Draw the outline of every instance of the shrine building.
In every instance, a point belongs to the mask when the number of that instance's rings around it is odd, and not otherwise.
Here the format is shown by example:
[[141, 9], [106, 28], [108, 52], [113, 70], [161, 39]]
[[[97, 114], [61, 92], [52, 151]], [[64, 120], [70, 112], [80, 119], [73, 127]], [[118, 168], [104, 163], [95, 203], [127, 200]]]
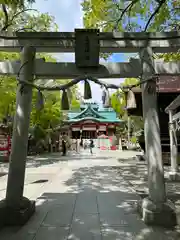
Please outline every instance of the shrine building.
[[112, 108], [100, 108], [98, 104], [94, 103], [84, 103], [80, 106], [80, 110], [73, 111], [69, 111], [68, 114], [67, 119], [65, 122], [69, 127], [69, 133], [72, 139], [78, 138], [83, 137], [81, 138], [87, 139], [91, 138], [96, 139], [98, 135], [99, 135], [103, 133], [106, 135], [110, 135], [116, 131], [116, 126], [118, 126], [124, 123], [124, 121], [117, 118], [116, 113]]
[[[178, 76], [170, 76], [172, 77], [166, 76], [159, 76], [157, 84], [157, 98], [160, 128], [160, 134], [161, 140], [162, 152], [170, 152], [170, 148], [169, 127], [169, 117], [167, 113], [165, 111], [166, 107], [180, 94], [180, 77]], [[133, 88], [132, 90], [134, 93], [137, 107], [133, 109], [127, 109], [129, 115], [139, 116], [143, 116], [142, 103], [142, 99], [141, 88]], [[139, 142], [143, 150], [145, 150], [145, 141], [142, 137], [140, 141], [139, 139]], [[178, 135], [178, 152], [180, 152], [180, 139]], [[177, 110], [179, 111], [179, 107]]]

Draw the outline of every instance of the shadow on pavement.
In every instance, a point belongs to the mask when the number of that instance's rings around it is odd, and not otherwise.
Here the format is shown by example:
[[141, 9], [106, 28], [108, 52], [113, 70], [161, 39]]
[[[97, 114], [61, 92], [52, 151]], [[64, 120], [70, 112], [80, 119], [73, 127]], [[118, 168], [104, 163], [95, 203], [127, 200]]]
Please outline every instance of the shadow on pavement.
[[[126, 166], [115, 167], [119, 175], [123, 177], [125, 181], [127, 181], [130, 186], [136, 191], [138, 195], [144, 198], [144, 197], [148, 195], [148, 182], [147, 167], [146, 163], [144, 163], [134, 162], [134, 164], [124, 165]], [[166, 190], [168, 198], [175, 203], [176, 207], [180, 207], [180, 182], [176, 181], [171, 181], [167, 178], [165, 177]], [[169, 167], [164, 167], [165, 175], [167, 175], [167, 174], [170, 169]]]
[[[129, 188], [129, 183], [124, 178], [119, 171], [119, 167], [98, 166], [92, 167], [82, 167], [74, 169], [69, 177], [63, 180], [63, 186], [61, 181], [57, 179], [49, 190], [44, 192], [37, 200], [37, 209], [36, 213], [22, 229], [16, 228], [3, 230], [0, 234], [0, 239], [5, 240], [59, 240], [70, 239], [77, 240], [81, 239], [86, 240], [93, 239], [100, 240], [104, 240], [108, 239], [113, 240], [150, 240], [154, 239], [163, 240], [176, 240], [180, 239], [180, 235], [177, 231], [173, 231], [165, 229], [146, 226], [139, 216], [136, 211], [136, 202], [140, 199], [138, 195]], [[127, 174], [126, 169], [121, 170]]]
[[33, 157], [35, 158], [28, 157], [27, 165], [26, 166], [27, 168], [34, 167], [39, 167], [47, 165], [49, 165], [60, 162], [74, 161], [87, 159], [98, 160], [106, 160], [113, 159], [113, 157], [99, 157], [99, 155], [97, 159], [97, 156], [86, 155], [80, 156], [82, 155], [77, 156], [79, 155], [73, 156], [69, 155], [65, 156], [61, 156], [60, 154], [53, 154], [46, 156], [41, 155], [43, 156]]

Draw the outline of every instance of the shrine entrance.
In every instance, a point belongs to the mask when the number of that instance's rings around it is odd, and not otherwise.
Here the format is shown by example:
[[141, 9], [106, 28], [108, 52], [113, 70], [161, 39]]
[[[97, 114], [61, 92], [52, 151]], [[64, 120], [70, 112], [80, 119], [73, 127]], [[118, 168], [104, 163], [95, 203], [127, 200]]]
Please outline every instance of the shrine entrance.
[[93, 131], [89, 129], [90, 130], [83, 130], [82, 132], [82, 136], [81, 134], [82, 138], [87, 139], [92, 139], [96, 138], [97, 133], [95, 132], [97, 131]]
[[[47, 90], [63, 91], [62, 100], [62, 105], [66, 111], [70, 109], [67, 106], [67, 89], [81, 81], [85, 81], [85, 90], [84, 99], [91, 99], [89, 80], [104, 87], [105, 92], [104, 103], [105, 107], [109, 107], [110, 101], [108, 90], [109, 88], [118, 89], [122, 91], [129, 89], [129, 93], [132, 95], [131, 88], [134, 86], [121, 86], [111, 83], [106, 83], [98, 78], [139, 78], [142, 89], [142, 94], [146, 156], [148, 163], [148, 174], [149, 196], [140, 203], [138, 208], [144, 220], [147, 224], [152, 224], [174, 226], [176, 222], [174, 207], [167, 200], [164, 177], [160, 136], [160, 129], [158, 116], [157, 95], [157, 85], [156, 87], [157, 76], [164, 75], [180, 75], [180, 62], [174, 62], [167, 63], [154, 60], [153, 55], [155, 52], [159, 53], [178, 52], [180, 45], [180, 37], [179, 32], [143, 33], [145, 32], [129, 33], [100, 33], [99, 30], [92, 29], [78, 29], [73, 33], [63, 33], [19, 32], [12, 35], [5, 33], [1, 34], [0, 47], [0, 51], [9, 52], [17, 52], [22, 50], [21, 57], [21, 61], [4, 62], [0, 62], [0, 74], [17, 76], [18, 85], [17, 92], [17, 105], [14, 123], [12, 145], [8, 178], [6, 197], [0, 209], [0, 220], [3, 224], [14, 225], [23, 225], [35, 211], [35, 202], [23, 197], [25, 171], [26, 165], [28, 133], [31, 109], [32, 95], [32, 88], [38, 89], [39, 96], [43, 97], [40, 91]], [[75, 52], [75, 63], [61, 63], [45, 62], [44, 59], [36, 59], [36, 52]], [[100, 53], [105, 53], [131, 53], [139, 53], [139, 59], [132, 59], [128, 62], [123, 62], [99, 63]], [[63, 85], [48, 87], [38, 85], [35, 79], [74, 79]], [[132, 107], [136, 107], [131, 101]]]

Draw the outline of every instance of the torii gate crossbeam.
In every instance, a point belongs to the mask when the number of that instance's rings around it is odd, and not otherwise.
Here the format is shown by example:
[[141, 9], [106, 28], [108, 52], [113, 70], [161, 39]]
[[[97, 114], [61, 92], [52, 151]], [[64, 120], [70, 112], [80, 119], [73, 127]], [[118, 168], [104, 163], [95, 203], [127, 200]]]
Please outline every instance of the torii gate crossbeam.
[[[100, 52], [107, 53], [116, 53], [114, 52], [128, 53], [139, 52], [140, 49], [148, 46], [152, 48], [154, 52], [162, 53], [171, 52], [177, 52], [180, 47], [180, 33], [175, 31], [173, 32], [150, 33], [138, 32], [127, 33], [129, 32], [122, 33], [116, 32], [99, 33], [98, 38], [100, 42]], [[49, 53], [62, 52], [75, 52], [75, 36], [76, 36], [74, 32], [17, 32], [12, 35], [7, 33], [1, 34], [0, 41], [0, 51], [6, 51], [10, 52], [21, 51], [22, 48], [27, 45], [31, 45], [35, 47], [37, 52], [45, 52]]]
[[[59, 79], [57, 78], [64, 79], [72, 79], [85, 74], [93, 76], [100, 78], [136, 78], [140, 76], [142, 71], [141, 70], [141, 62], [137, 59], [133, 59], [129, 62], [117, 62], [101, 63], [98, 68], [89, 68], [84, 71], [84, 69], [77, 68], [76, 63], [65, 63], [61, 62], [61, 63], [46, 62], [42, 59], [36, 59], [33, 73], [36, 77], [36, 79]], [[174, 62], [169, 62], [165, 63], [159, 60], [155, 60], [154, 65], [155, 75], [162, 75], [177, 76], [180, 72], [180, 61]], [[0, 62], [0, 75], [11, 75], [16, 76], [18, 75], [21, 64], [19, 61], [8, 61], [4, 62]]]

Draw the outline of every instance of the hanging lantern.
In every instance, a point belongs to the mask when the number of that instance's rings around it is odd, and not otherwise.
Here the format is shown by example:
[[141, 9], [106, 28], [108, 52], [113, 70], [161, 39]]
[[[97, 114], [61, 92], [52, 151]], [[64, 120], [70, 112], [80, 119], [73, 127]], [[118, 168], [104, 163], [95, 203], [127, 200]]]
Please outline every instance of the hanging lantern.
[[105, 104], [106, 96], [106, 90], [107, 89], [103, 88], [102, 95], [102, 104], [104, 105]]
[[92, 97], [91, 89], [90, 84], [87, 80], [85, 80], [84, 87], [84, 99], [91, 99]]
[[108, 89], [106, 89], [105, 100], [104, 104], [104, 108], [108, 108], [111, 107], [111, 101]]
[[70, 88], [67, 89], [67, 94], [69, 102], [70, 107], [71, 106], [72, 98], [73, 98], [72, 93]]
[[61, 102], [61, 109], [64, 110], [69, 110], [69, 104], [68, 95], [66, 90], [63, 90]]
[[134, 92], [131, 90], [129, 90], [126, 97], [126, 105], [127, 109], [133, 109], [137, 107], [135, 96]]
[[67, 91], [68, 98], [71, 103], [72, 97], [72, 93], [70, 88], [68, 88]]
[[37, 96], [36, 107], [38, 111], [39, 109], [39, 111], [43, 109], [44, 107], [44, 97], [41, 91], [39, 91], [37, 92]]

